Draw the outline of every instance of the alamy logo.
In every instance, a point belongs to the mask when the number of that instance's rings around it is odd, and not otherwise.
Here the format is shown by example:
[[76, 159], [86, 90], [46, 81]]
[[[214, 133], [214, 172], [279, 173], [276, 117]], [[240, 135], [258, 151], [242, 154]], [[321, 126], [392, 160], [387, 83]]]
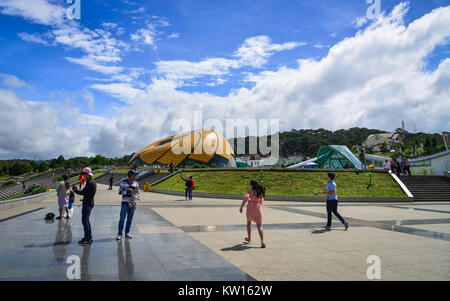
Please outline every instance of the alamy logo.
[[71, 265], [66, 269], [66, 275], [69, 280], [75, 280], [73, 279], [79, 280], [81, 279], [81, 275], [80, 271], [81, 265], [80, 266], [81, 261], [79, 256], [75, 255], [71, 255], [67, 258], [66, 263]]
[[366, 18], [372, 20], [378, 18], [381, 12], [381, 0], [366, 0], [367, 5], [368, 4], [372, 4], [367, 10]]
[[375, 255], [370, 255], [367, 259], [367, 264], [371, 264], [370, 265], [367, 270], [366, 274], [368, 279], [370, 280], [381, 279], [381, 261], [379, 256]]
[[71, 4], [73, 4], [66, 9], [66, 14], [67, 18], [71, 20], [75, 19], [80, 20], [81, 18], [81, 0], [66, 0], [66, 3]]

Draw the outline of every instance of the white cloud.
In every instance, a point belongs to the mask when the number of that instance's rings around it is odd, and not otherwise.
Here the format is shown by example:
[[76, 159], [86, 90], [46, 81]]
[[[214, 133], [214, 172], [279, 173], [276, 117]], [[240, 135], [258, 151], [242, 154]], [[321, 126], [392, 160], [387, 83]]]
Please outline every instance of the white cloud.
[[122, 71], [123, 68], [118, 66], [112, 66], [99, 63], [98, 64], [98, 60], [94, 59], [97, 57], [87, 56], [85, 56], [80, 58], [66, 57], [67, 60], [73, 63], [81, 65], [93, 71], [99, 72], [108, 75], [112, 74], [116, 74]]
[[[0, 126], [0, 157], [7, 158], [18, 158], [39, 156], [41, 158], [47, 158], [62, 154], [66, 156], [73, 156], [77, 154], [81, 154], [86, 150], [85, 146], [88, 142], [83, 136], [78, 135], [73, 121], [76, 113], [76, 109], [65, 110], [64, 107], [46, 102], [27, 101], [21, 99], [11, 91], [0, 90], [0, 121], [4, 126]], [[64, 120], [65, 126], [60, 126]]]
[[300, 45], [300, 44], [295, 42], [291, 42], [280, 44], [273, 44], [268, 36], [258, 36], [246, 39], [241, 47], [235, 52], [234, 56], [238, 58], [241, 65], [246, 65], [258, 68], [263, 66], [267, 62], [267, 58], [271, 56], [276, 52], [290, 50]]
[[47, 46], [51, 44], [47, 41], [47, 40], [42, 37], [42, 35], [36, 33], [30, 34], [23, 32], [19, 33], [18, 34], [18, 35], [21, 39], [25, 41], [30, 42], [46, 45]]
[[65, 22], [66, 14], [66, 10], [61, 6], [53, 4], [45, 0], [0, 0], [0, 12], [7, 15], [20, 16], [32, 22], [41, 24], [46, 25], [60, 25]]
[[133, 88], [130, 84], [124, 83], [112, 83], [110, 84], [95, 84], [91, 86], [92, 88], [105, 92], [114, 96], [115, 97], [125, 101], [136, 99], [136, 98], [144, 96], [145, 94], [144, 92], [138, 89]]
[[25, 82], [17, 77], [13, 75], [7, 74], [0, 74], [0, 78], [2, 85], [7, 87], [10, 88], [19, 88], [27, 86], [26, 82]]
[[[161, 61], [156, 62], [156, 72], [161, 75], [170, 80], [178, 80], [180, 85], [187, 85], [182, 81], [207, 76], [212, 76], [216, 77], [228, 74], [231, 69], [237, 69], [246, 66], [257, 68], [261, 68], [267, 61], [269, 57], [280, 51], [290, 50], [294, 48], [306, 44], [302, 43], [291, 42], [280, 44], [273, 44], [268, 36], [258, 36], [246, 39], [230, 59], [224, 58], [208, 58], [202, 61], [196, 62], [192, 62], [183, 60]], [[225, 79], [220, 79], [216, 82], [222, 84]]]
[[368, 21], [369, 20], [365, 17], [357, 17], [353, 22], [353, 23], [357, 29], [360, 28], [365, 25]]
[[171, 39], [179, 38], [180, 36], [180, 34], [178, 33], [173, 33], [169, 35], [168, 38]]
[[138, 32], [135, 33], [130, 35], [131, 40], [135, 41], [136, 42], [140, 42], [144, 44], [150, 45], [154, 45], [154, 40], [156, 33], [155, 31], [149, 28], [143, 28], [136, 31]]

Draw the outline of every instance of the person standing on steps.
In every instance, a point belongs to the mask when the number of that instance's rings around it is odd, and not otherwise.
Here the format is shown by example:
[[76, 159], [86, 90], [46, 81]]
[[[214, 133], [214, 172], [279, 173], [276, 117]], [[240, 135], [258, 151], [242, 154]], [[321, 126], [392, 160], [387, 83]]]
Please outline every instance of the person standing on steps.
[[83, 195], [82, 204], [83, 202], [82, 209], [82, 222], [84, 229], [84, 235], [83, 239], [78, 242], [81, 244], [91, 244], [93, 240], [92, 235], [92, 231], [90, 221], [89, 222], [90, 215], [94, 206], [94, 197], [96, 193], [96, 184], [92, 177], [93, 177], [93, 173], [89, 167], [83, 168], [83, 169], [81, 174], [86, 181], [86, 185], [81, 191], [74, 185], [72, 191], [77, 194]]
[[328, 181], [327, 185], [325, 189], [314, 194], [315, 195], [322, 193], [326, 193], [327, 195], [326, 207], [327, 211], [327, 223], [325, 227], [326, 230], [330, 230], [331, 226], [332, 217], [332, 213], [341, 221], [344, 226], [346, 231], [348, 228], [348, 224], [340, 214], [338, 213], [337, 208], [338, 204], [337, 187], [336, 183], [334, 181], [335, 177], [335, 173], [328, 173]]
[[126, 239], [127, 238], [131, 239], [132, 237], [130, 233], [131, 226], [136, 207], [136, 202], [139, 198], [139, 182], [135, 181], [137, 173], [135, 170], [130, 170], [128, 173], [128, 178], [121, 181], [120, 185], [119, 192], [122, 196], [122, 201], [121, 205], [120, 218], [118, 228], [118, 233], [116, 239], [118, 242], [122, 237], [123, 230], [125, 219], [127, 219], [125, 230]]

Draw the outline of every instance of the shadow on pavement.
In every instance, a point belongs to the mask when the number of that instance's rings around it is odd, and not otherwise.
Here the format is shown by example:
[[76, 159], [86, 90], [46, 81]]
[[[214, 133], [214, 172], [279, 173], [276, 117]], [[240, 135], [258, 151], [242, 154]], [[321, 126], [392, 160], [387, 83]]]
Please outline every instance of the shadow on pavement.
[[257, 247], [252, 247], [247, 244], [241, 243], [242, 244], [238, 244], [232, 247], [226, 248], [222, 248], [221, 251], [242, 251], [248, 249], [259, 248]]

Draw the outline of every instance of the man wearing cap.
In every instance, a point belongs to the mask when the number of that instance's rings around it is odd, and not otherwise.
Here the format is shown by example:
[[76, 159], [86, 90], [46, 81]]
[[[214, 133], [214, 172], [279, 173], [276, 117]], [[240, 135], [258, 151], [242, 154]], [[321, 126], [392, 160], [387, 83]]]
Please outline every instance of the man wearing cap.
[[128, 173], [128, 178], [120, 182], [120, 187], [118, 193], [122, 195], [122, 201], [121, 205], [120, 218], [118, 228], [118, 234], [116, 238], [119, 241], [122, 237], [123, 230], [125, 219], [126, 217], [127, 219], [125, 231], [126, 238], [132, 239], [130, 232], [132, 221], [136, 207], [136, 202], [139, 198], [139, 183], [135, 181], [137, 172], [134, 170], [130, 170]]
[[76, 186], [73, 186], [73, 192], [83, 196], [82, 203], [83, 203], [82, 208], [82, 222], [84, 229], [84, 238], [78, 242], [81, 244], [88, 244], [92, 243], [92, 236], [91, 227], [89, 219], [92, 210], [94, 206], [94, 198], [96, 191], [96, 184], [92, 178], [93, 174], [90, 167], [83, 168], [81, 175], [84, 177], [86, 183], [85, 187], [81, 191], [76, 188]]
[[58, 199], [59, 215], [56, 219], [60, 220], [61, 218], [62, 220], [62, 213], [64, 209], [66, 212], [66, 219], [70, 218], [69, 215], [69, 211], [68, 204], [69, 206], [69, 201], [70, 183], [68, 179], [68, 176], [64, 174], [63, 176], [62, 174], [63, 183], [58, 183], [56, 188]]

